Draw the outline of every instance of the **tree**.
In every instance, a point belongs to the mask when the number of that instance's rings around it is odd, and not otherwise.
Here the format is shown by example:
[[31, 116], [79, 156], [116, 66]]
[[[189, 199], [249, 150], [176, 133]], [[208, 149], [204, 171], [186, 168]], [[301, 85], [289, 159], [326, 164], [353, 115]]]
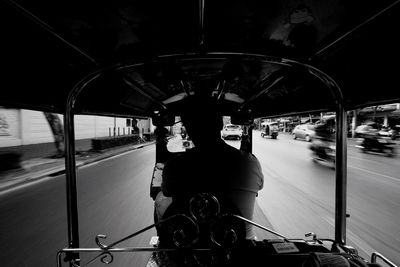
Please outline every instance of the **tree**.
[[44, 112], [44, 115], [50, 127], [53, 134], [54, 139], [54, 143], [56, 147], [57, 152], [56, 156], [59, 157], [64, 156], [64, 136], [63, 125], [60, 118], [57, 114], [46, 112]]

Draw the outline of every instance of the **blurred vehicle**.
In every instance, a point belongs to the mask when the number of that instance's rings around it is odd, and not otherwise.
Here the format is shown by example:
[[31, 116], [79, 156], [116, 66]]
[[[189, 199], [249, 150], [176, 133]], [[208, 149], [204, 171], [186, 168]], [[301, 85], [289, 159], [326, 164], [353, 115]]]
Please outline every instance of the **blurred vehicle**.
[[364, 153], [368, 152], [372, 152], [382, 154], [391, 157], [395, 155], [395, 147], [396, 143], [391, 140], [390, 135], [387, 129], [379, 129], [378, 123], [371, 122], [364, 125], [357, 127], [358, 129], [357, 133], [360, 138], [358, 141], [359, 145], [355, 145]]
[[335, 142], [335, 117], [331, 117], [325, 118], [318, 122], [313, 128], [314, 132], [312, 143], [309, 148], [312, 152], [312, 157], [315, 162], [324, 162], [329, 164], [333, 169], [335, 166], [336, 149]]
[[391, 139], [393, 140], [397, 140], [395, 139], [400, 138], [400, 125], [396, 125], [390, 130], [389, 131], [391, 134]]
[[311, 124], [302, 124], [295, 127], [292, 133], [294, 139], [303, 139], [308, 142], [310, 142], [314, 136], [315, 134], [315, 130], [314, 132], [315, 126]]
[[240, 140], [242, 136], [243, 132], [241, 127], [240, 125], [228, 124], [224, 126], [221, 132], [222, 138], [223, 139], [235, 139]]
[[278, 123], [276, 122], [263, 122], [261, 125], [261, 137], [269, 137], [273, 139], [277, 139], [278, 134], [279, 130], [278, 127]]
[[381, 136], [388, 137], [394, 140], [400, 137], [399, 131], [400, 129], [400, 125], [397, 125], [392, 128], [388, 127], [387, 128], [383, 128], [377, 133]]
[[357, 142], [360, 144], [355, 146], [365, 153], [371, 152], [385, 155], [389, 157], [392, 157], [396, 155], [396, 143], [388, 137], [381, 137], [379, 135], [375, 136], [365, 136]]
[[319, 138], [313, 138], [312, 143], [309, 148], [312, 152], [312, 158], [314, 162], [323, 162], [329, 164], [331, 168], [335, 168], [336, 147], [334, 142], [330, 142]]
[[370, 126], [363, 124], [365, 125], [360, 125], [356, 127], [355, 131], [356, 137], [360, 137], [362, 134], [366, 132], [369, 127]]
[[378, 133], [380, 137], [381, 136], [390, 137], [391, 135], [390, 129], [388, 128], [383, 128], [381, 129], [380, 129]]

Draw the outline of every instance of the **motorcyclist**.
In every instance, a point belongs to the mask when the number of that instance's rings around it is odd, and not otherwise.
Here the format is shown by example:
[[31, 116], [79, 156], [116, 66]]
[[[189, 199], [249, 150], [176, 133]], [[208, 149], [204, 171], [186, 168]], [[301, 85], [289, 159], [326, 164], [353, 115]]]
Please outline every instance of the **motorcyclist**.
[[378, 124], [374, 122], [369, 122], [362, 133], [361, 134], [362, 139], [363, 137], [362, 146], [367, 147], [378, 147], [379, 145], [379, 135]]
[[[162, 194], [168, 197], [172, 197], [173, 201], [184, 198], [197, 193], [211, 193], [215, 195], [230, 199], [240, 212], [243, 217], [252, 220], [255, 201], [258, 191], [263, 188], [263, 176], [259, 162], [253, 154], [234, 148], [227, 144], [221, 139], [220, 132], [223, 126], [222, 116], [217, 113], [216, 104], [213, 100], [206, 98], [200, 98], [192, 97], [185, 100], [184, 112], [181, 117], [182, 121], [186, 127], [187, 132], [194, 144], [194, 148], [181, 155], [166, 162], [163, 173]], [[256, 238], [249, 223], [246, 227], [246, 239], [252, 239]]]
[[314, 127], [315, 135], [312, 143], [310, 147], [314, 154], [314, 159], [319, 160], [330, 161], [334, 162], [334, 148], [333, 148], [335, 129], [335, 119], [333, 118], [323, 120]]
[[322, 120], [321, 123], [317, 124], [314, 129], [315, 133], [315, 137], [326, 143], [333, 142], [334, 140], [335, 127], [334, 129], [335, 120], [332, 118], [330, 119]]

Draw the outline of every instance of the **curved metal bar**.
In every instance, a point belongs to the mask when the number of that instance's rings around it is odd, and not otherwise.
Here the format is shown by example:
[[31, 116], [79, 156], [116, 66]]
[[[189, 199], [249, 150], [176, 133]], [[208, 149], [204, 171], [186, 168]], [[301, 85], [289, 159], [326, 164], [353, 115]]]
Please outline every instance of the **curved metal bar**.
[[137, 92], [148, 99], [159, 105], [164, 109], [166, 109], [166, 106], [160, 101], [151, 96], [150, 94], [146, 93], [142, 86], [139, 83], [132, 79], [127, 75], [126, 74], [123, 78], [123, 81], [133, 90]]
[[374, 15], [358, 25], [335, 40], [315, 53], [312, 57], [313, 58], [320, 55], [331, 47], [345, 38], [356, 31], [360, 28], [367, 24], [390, 9], [395, 6], [395, 5], [400, 3], [400, 0], [398, 0], [396, 1]]
[[281, 76], [276, 79], [269, 85], [265, 88], [263, 89], [255, 95], [253, 96], [242, 104], [239, 108], [240, 110], [242, 109], [250, 103], [259, 97], [270, 92], [272, 88], [274, 88], [280, 82], [285, 78]]
[[[138, 231], [119, 240], [114, 242], [108, 246], [101, 243], [100, 244], [99, 238], [101, 238], [105, 239], [107, 235], [97, 235], [95, 240], [98, 245], [101, 253], [96, 256], [82, 266], [86, 266], [97, 259], [97, 258], [101, 257], [103, 263], [104, 256], [105, 254], [110, 254], [110, 252], [114, 252], [112, 250], [114, 246], [121, 243], [150, 229], [157, 226], [174, 219], [178, 217], [182, 217], [190, 219], [193, 222], [188, 216], [181, 214], [177, 214], [169, 217], [165, 219], [144, 228]], [[111, 256], [111, 263], [113, 258], [112, 255], [108, 255]], [[96, 251], [92, 251], [90, 252], [94, 252]], [[66, 251], [68, 250], [63, 250]]]
[[204, 32], [205, 32], [204, 28], [205, 10], [205, 0], [199, 0], [199, 45], [202, 46], [204, 45]]
[[[62, 255], [70, 253], [101, 253], [100, 255], [108, 254], [112, 256], [111, 252], [112, 253], [116, 253], [137, 252], [172, 252], [180, 250], [176, 248], [164, 248], [144, 247], [125, 247], [121, 248], [108, 248], [106, 252], [100, 248], [65, 248], [57, 252], [57, 267], [62, 267]], [[214, 250], [209, 248], [194, 248], [190, 251], [207, 252]], [[93, 261], [91, 261], [81, 266], [82, 267], [87, 266]], [[108, 264], [112, 262], [105, 262], [101, 261], [105, 264]]]
[[10, 0], [3, 1], [7, 3], [19, 12], [38, 25], [43, 29], [49, 33], [74, 50], [91, 62], [97, 65], [99, 64], [97, 60], [81, 49], [74, 45], [70, 42], [68, 41], [59, 34], [57, 33], [55, 29], [41, 19], [25, 8], [14, 1]]
[[[66, 184], [67, 210], [68, 243], [69, 247], [74, 248], [79, 247], [79, 231], [78, 214], [77, 195], [76, 174], [75, 165], [76, 167], [75, 156], [75, 147], [74, 124], [74, 115], [73, 113], [76, 100], [79, 94], [87, 84], [97, 78], [100, 74], [96, 73], [89, 78], [91, 79], [83, 80], [77, 84], [69, 94], [66, 105], [66, 110], [64, 115], [65, 153]], [[71, 259], [78, 259], [80, 255], [72, 255]], [[69, 265], [73, 265], [72, 261]]]
[[65, 251], [60, 250], [62, 251], [58, 251], [57, 254], [57, 267], [61, 267], [62, 265], [62, 259], [61, 257], [64, 252]]
[[[300, 66], [304, 67], [313, 75], [319, 79], [326, 85], [333, 95], [336, 102], [337, 110], [336, 158], [336, 195], [335, 218], [335, 238], [338, 243], [345, 243], [346, 219], [346, 185], [347, 179], [346, 174], [346, 135], [343, 134], [345, 128], [344, 125], [346, 117], [342, 93], [339, 87], [333, 79], [326, 74], [316, 68], [309, 65], [294, 61], [285, 59], [256, 54], [238, 53], [227, 53], [211, 52], [204, 54], [187, 54], [165, 55], [158, 56], [156, 59], [160, 60], [174, 58], [176, 59], [191, 56], [195, 57], [198, 56], [204, 57], [205, 56], [244, 56], [262, 61], [268, 63], [286, 66]], [[76, 187], [74, 129], [73, 113], [76, 100], [79, 95], [84, 88], [93, 81], [109, 70], [120, 71], [145, 64], [143, 62], [132, 64], [120, 64], [105, 68], [88, 75], [84, 78], [73, 88], [68, 97], [64, 119], [66, 157], [65, 164], [66, 166], [68, 223], [68, 235], [69, 247], [74, 248], [79, 247], [79, 240], [77, 202], [77, 191]], [[265, 230], [262, 226], [254, 225]]]
[[347, 187], [347, 130], [346, 132], [347, 114], [344, 105], [344, 98], [341, 90], [337, 83], [329, 76], [316, 68], [306, 65], [310, 72], [322, 81], [330, 90], [336, 102], [336, 139], [335, 178], [335, 239], [338, 244], [346, 244], [346, 233]]
[[106, 252], [100, 259], [101, 262], [105, 264], [109, 264], [113, 262], [114, 258], [112, 254], [110, 252]]
[[347, 191], [347, 137], [346, 128], [347, 116], [344, 104], [344, 99], [343, 94], [339, 86], [330, 76], [318, 69], [310, 65], [290, 60], [283, 60], [290, 64], [303, 66], [313, 75], [326, 85], [331, 92], [336, 102], [336, 150], [335, 169], [336, 167], [335, 178], [336, 183], [335, 190], [335, 239], [338, 244], [346, 244], [346, 227]]
[[392, 267], [397, 267], [397, 265], [392, 262], [386, 258], [386, 257], [381, 254], [377, 252], [373, 252], [371, 255], [371, 263], [377, 263], [377, 258], [381, 259], [383, 261], [387, 264]]
[[107, 236], [103, 234], [99, 234], [95, 237], [95, 241], [98, 246], [99, 247], [103, 249], [108, 247], [102, 243], [101, 243], [100, 239], [106, 239]]
[[157, 226], [174, 219], [178, 217], [182, 217], [190, 219], [192, 221], [188, 216], [181, 214], [175, 214], [177, 215], [173, 215], [165, 219], [146, 227], [141, 230], [140, 230], [117, 241], [113, 243], [106, 247], [108, 248], [112, 247], [118, 244], [142, 233], [152, 228]]
[[[144, 247], [123, 247], [121, 248], [108, 248], [107, 251], [111, 253], [136, 252], [168, 252], [181, 250], [177, 248], [166, 248]], [[57, 258], [59, 254], [72, 252], [83, 253], [99, 253], [104, 252], [104, 249], [98, 248], [64, 248], [57, 253]], [[194, 248], [190, 250], [197, 251], [211, 251], [214, 249], [208, 248]]]
[[271, 233], [282, 238], [287, 242], [290, 242], [288, 238], [272, 230], [254, 222], [243, 217], [238, 215], [232, 214], [232, 216], [248, 223], [259, 228]]
[[310, 66], [308, 68], [330, 89], [335, 99], [336, 103], [336, 139], [335, 178], [335, 239], [338, 244], [346, 244], [346, 227], [347, 193], [347, 130], [346, 132], [347, 114], [344, 105], [343, 95], [340, 88], [333, 79], [326, 74]]
[[338, 103], [336, 113], [336, 152], [335, 165], [336, 169], [335, 176], [336, 174], [335, 199], [335, 239], [338, 243], [342, 244], [346, 244], [346, 227], [347, 193], [346, 195], [347, 189], [347, 132], [346, 130], [347, 114], [342, 104], [343, 103]]

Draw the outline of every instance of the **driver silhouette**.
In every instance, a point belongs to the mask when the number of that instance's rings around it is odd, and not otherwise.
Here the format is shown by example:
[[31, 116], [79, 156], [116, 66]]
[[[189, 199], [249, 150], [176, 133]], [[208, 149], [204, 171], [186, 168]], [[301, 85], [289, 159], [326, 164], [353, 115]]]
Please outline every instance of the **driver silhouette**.
[[[172, 197], [173, 202], [180, 198], [185, 198], [197, 193], [211, 193], [229, 199], [236, 207], [240, 212], [243, 217], [252, 220], [255, 201], [258, 191], [262, 189], [264, 179], [258, 159], [251, 153], [236, 149], [224, 142], [221, 138], [221, 130], [223, 126], [222, 116], [218, 112], [217, 105], [213, 99], [208, 98], [188, 97], [185, 101], [181, 117], [182, 121], [186, 128], [188, 134], [194, 143], [194, 147], [186, 152], [166, 162], [163, 172], [162, 183], [162, 194], [167, 197]], [[251, 224], [246, 224], [246, 239], [255, 239]], [[159, 206], [161, 211], [166, 209], [159, 202], [155, 207]], [[168, 206], [171, 202], [164, 201]]]

